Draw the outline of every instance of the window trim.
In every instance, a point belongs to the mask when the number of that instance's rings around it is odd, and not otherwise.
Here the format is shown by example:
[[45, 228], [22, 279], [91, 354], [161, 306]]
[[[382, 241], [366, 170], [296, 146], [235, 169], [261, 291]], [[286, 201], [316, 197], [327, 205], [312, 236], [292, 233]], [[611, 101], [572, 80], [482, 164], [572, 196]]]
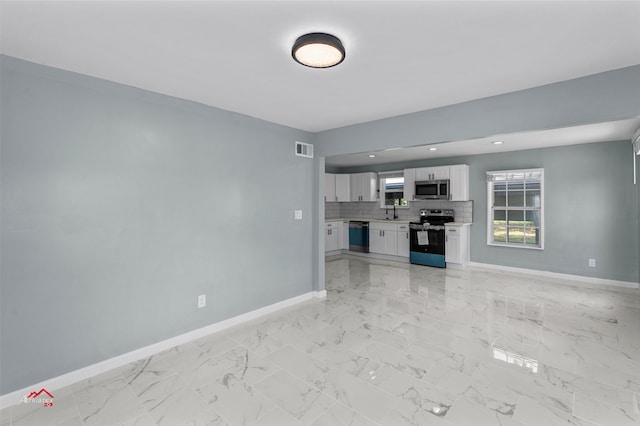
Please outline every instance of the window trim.
[[[380, 190], [380, 194], [379, 198], [380, 204], [380, 209], [386, 209], [393, 208], [393, 206], [385, 205], [385, 195], [386, 191], [385, 184], [386, 178], [404, 178], [404, 172], [402, 171], [382, 172], [379, 173], [379, 178], [378, 182]], [[405, 206], [399, 205], [395, 206], [396, 210], [405, 209], [409, 209], [410, 207], [407, 199], [407, 205]]]
[[[544, 244], [545, 240], [544, 236], [545, 232], [544, 196], [545, 192], [544, 187], [544, 168], [533, 168], [529, 169], [516, 169], [512, 170], [486, 171], [487, 181], [487, 246], [515, 248], [534, 250], [544, 250]], [[493, 180], [489, 177], [501, 174], [521, 174], [523, 173], [540, 173], [540, 227], [540, 242], [539, 246], [509, 243], [502, 243], [493, 241], [493, 207], [494, 199]], [[506, 211], [509, 210], [507, 205]]]

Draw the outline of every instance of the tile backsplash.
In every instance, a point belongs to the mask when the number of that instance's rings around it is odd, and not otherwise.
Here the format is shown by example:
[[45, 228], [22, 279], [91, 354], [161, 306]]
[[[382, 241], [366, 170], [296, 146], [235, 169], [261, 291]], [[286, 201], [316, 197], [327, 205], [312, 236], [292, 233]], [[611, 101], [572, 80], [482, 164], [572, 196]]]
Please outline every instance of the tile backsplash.
[[[393, 208], [388, 209], [380, 208], [380, 204], [377, 200], [376, 202], [329, 202], [325, 203], [325, 219], [340, 218], [361, 218], [378, 219], [393, 218]], [[396, 214], [400, 220], [418, 220], [420, 209], [454, 209], [455, 222], [473, 222], [473, 201], [411, 201], [408, 208], [396, 208]]]

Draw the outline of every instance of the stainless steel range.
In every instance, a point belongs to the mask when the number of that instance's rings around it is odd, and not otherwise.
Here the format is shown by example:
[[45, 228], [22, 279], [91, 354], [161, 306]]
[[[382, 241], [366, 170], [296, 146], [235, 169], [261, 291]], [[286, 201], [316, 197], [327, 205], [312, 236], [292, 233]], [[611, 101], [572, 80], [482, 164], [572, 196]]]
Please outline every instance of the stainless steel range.
[[433, 266], [443, 268], [445, 267], [445, 228], [443, 224], [454, 221], [454, 210], [427, 209], [420, 210], [420, 222], [410, 222], [410, 263], [428, 266]]

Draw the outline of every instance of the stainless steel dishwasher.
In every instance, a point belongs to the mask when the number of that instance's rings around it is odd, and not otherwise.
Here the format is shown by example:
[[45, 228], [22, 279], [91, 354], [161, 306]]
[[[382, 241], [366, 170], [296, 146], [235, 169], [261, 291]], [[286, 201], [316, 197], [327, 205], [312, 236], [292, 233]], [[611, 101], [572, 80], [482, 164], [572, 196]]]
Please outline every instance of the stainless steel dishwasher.
[[369, 222], [365, 221], [349, 221], [349, 250], [352, 251], [368, 253], [369, 251]]

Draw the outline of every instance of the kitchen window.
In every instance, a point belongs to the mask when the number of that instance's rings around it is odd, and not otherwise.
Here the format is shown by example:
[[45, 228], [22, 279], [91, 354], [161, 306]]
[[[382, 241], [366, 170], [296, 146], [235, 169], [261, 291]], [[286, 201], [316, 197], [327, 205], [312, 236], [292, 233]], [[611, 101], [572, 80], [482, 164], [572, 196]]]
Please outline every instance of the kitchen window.
[[386, 208], [391, 206], [402, 207], [408, 207], [408, 202], [404, 198], [404, 179], [403, 172], [393, 172], [395, 173], [379, 174], [385, 176], [380, 179], [381, 196], [380, 199], [382, 208]]
[[543, 249], [544, 207], [544, 169], [526, 169], [524, 170], [496, 171], [487, 172], [488, 217], [487, 232], [487, 245], [539, 249]]

